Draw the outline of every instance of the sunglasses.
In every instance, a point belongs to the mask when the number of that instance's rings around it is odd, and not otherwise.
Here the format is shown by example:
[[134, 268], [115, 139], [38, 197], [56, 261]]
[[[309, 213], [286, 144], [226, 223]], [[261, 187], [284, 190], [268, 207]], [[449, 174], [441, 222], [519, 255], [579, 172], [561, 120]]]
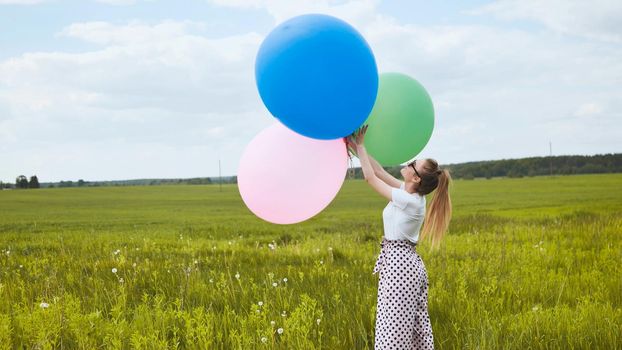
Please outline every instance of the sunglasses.
[[420, 174], [418, 172], [415, 167], [416, 161], [417, 160], [413, 160], [412, 162], [407, 165], [410, 166], [411, 166], [417, 176], [421, 178]]

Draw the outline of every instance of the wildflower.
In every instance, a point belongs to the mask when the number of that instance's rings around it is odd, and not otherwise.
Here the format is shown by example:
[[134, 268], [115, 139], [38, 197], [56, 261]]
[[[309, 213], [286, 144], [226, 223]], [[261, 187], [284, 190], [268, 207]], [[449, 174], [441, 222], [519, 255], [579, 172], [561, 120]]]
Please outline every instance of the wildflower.
[[21, 263], [19, 266], [20, 269], [24, 267], [23, 266]]
[[198, 264], [198, 260], [195, 259], [194, 262], [195, 265]]
[[272, 285], [273, 287], [277, 287], [279, 285], [275, 282], [273, 282]]
[[320, 260], [319, 262], [320, 264], [324, 264], [323, 260]]
[[266, 343], [267, 342], [267, 338], [266, 337], [262, 337], [261, 340], [262, 343]]
[[232, 245], [232, 242], [230, 241], [227, 242], [229, 243], [227, 244]]
[[332, 247], [328, 247], [328, 250], [331, 251], [334, 249]]
[[283, 334], [284, 330], [283, 328], [278, 328], [277, 331], [278, 334]]
[[271, 250], [275, 250], [276, 248], [276, 246], [274, 244], [270, 243], [269, 242], [268, 246]]
[[274, 278], [274, 273], [270, 272], [269, 274], [268, 272], [268, 276], [270, 279]]
[[116, 274], [118, 270], [116, 269], [118, 268], [112, 268], [112, 270], [111, 270], [113, 274]]
[[287, 278], [283, 278], [283, 282], [287, 283], [288, 279]]
[[213, 283], [213, 279], [211, 277], [209, 280], [209, 283]]
[[6, 255], [10, 255], [10, 250], [6, 250]]
[[138, 265], [134, 262], [132, 266], [133, 266], [134, 268]]
[[263, 301], [259, 301], [258, 304], [259, 306], [263, 306]]
[[286, 317], [287, 315], [286, 311], [282, 311], [281, 315], [282, 317]]
[[120, 253], [120, 249], [118, 249], [112, 253], [115, 255], [118, 255]]
[[273, 319], [272, 321], [270, 321], [271, 326], [274, 327], [276, 323]]
[[321, 319], [318, 318], [316, 321], [317, 325], [319, 326], [321, 322]]
[[537, 305], [533, 307], [532, 310], [533, 312], [534, 310], [534, 312], [539, 310], [539, 309], [538, 305]]
[[49, 304], [44, 302], [41, 302], [39, 306], [41, 306], [39, 307], [45, 309], [49, 307]]
[[235, 277], [236, 279], [240, 279], [240, 274], [238, 273], [236, 273]]
[[124, 283], [124, 279], [123, 278], [119, 278], [119, 283], [122, 283], [120, 284]]

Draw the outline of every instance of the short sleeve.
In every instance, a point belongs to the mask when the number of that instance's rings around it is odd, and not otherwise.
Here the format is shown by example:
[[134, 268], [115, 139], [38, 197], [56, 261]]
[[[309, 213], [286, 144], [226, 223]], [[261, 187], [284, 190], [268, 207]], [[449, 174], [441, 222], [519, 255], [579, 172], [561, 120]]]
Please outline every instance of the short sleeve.
[[405, 209], [409, 201], [411, 201], [411, 195], [403, 189], [403, 182], [402, 185], [399, 189], [397, 188], [392, 188], [392, 201], [397, 207], [401, 209]]

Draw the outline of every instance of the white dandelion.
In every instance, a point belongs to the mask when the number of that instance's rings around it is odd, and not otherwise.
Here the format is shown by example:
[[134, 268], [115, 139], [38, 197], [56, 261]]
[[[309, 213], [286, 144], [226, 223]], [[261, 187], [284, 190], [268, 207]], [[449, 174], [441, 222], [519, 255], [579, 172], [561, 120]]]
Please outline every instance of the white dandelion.
[[259, 301], [258, 304], [258, 306], [263, 306], [263, 301]]
[[270, 323], [273, 328], [276, 324], [277, 323], [273, 320], [271, 321], [270, 322]]
[[240, 279], [240, 274], [238, 273], [236, 273], [235, 277], [236, 279]]
[[117, 268], [112, 268], [112, 270], [111, 270], [113, 274], [117, 274], [117, 270], [118, 272]]
[[321, 321], [322, 320], [318, 318], [317, 320], [316, 318], [316, 322], [318, 326], [320, 325]]
[[44, 302], [41, 302], [39, 306], [41, 307], [39, 308], [45, 309], [49, 307], [49, 304]]
[[277, 331], [278, 334], [283, 334], [284, 330], [283, 328], [278, 328]]
[[273, 282], [272, 285], [273, 287], [277, 287], [279, 285], [275, 282]]
[[287, 278], [283, 278], [283, 282], [286, 283], [288, 282], [288, 279]]
[[266, 337], [262, 337], [261, 340], [262, 343], [266, 343], [267, 342], [267, 338]]

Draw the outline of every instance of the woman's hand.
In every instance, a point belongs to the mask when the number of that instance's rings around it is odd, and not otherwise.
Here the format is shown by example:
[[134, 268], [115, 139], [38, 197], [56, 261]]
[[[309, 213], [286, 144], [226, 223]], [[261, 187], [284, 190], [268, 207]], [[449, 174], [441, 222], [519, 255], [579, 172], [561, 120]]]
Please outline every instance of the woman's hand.
[[363, 125], [363, 126], [357, 129], [353, 134], [349, 136], [350, 140], [355, 144], [357, 148], [364, 145], [364, 139], [368, 126], [369, 125]]

